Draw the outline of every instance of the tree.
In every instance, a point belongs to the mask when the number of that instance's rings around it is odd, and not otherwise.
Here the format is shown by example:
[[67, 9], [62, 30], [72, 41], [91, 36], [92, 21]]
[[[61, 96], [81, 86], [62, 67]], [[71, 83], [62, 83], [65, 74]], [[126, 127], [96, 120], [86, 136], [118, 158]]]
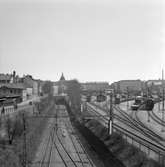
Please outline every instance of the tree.
[[73, 108], [76, 110], [80, 111], [81, 95], [81, 86], [79, 82], [75, 79], [73, 80], [67, 81], [67, 93], [71, 102]]
[[42, 89], [43, 93], [45, 94], [52, 95], [53, 93], [53, 83], [50, 81], [46, 81], [43, 86]]
[[20, 117], [17, 116], [16, 118], [11, 118], [8, 116], [5, 123], [5, 126], [7, 134], [8, 141], [10, 145], [12, 144], [15, 137], [20, 136], [21, 136], [21, 135], [23, 131], [23, 124]]

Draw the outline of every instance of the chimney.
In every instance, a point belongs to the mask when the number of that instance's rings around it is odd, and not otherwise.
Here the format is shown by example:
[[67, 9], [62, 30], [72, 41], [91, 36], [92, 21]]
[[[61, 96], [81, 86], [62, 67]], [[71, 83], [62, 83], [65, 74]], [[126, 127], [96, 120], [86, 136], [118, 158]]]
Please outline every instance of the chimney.
[[16, 71], [14, 69], [13, 74], [13, 83], [15, 83], [15, 81]]

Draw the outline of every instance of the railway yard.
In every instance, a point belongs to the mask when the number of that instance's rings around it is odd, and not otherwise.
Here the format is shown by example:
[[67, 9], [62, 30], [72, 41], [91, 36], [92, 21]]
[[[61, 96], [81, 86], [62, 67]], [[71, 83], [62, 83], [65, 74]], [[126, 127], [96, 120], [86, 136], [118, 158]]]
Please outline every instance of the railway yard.
[[[73, 127], [69, 117], [69, 115], [64, 105], [55, 105], [52, 116], [47, 115], [48, 121], [47, 125], [42, 135], [40, 144], [33, 159], [33, 161], [28, 163], [33, 167], [51, 167], [55, 166], [60, 167], [102, 167], [104, 166], [101, 161], [99, 163], [98, 157], [92, 158], [95, 153], [88, 150], [87, 141], [84, 145], [80, 137], [79, 132]], [[162, 116], [161, 104], [155, 104], [153, 111], [139, 110], [134, 111], [130, 109], [134, 101], [127, 101], [121, 103], [117, 105], [113, 105], [113, 131], [121, 134], [124, 139], [129, 143], [134, 146], [138, 148], [148, 156], [161, 164], [165, 165], [165, 130], [164, 128], [165, 122], [162, 121]], [[95, 102], [86, 102], [86, 109], [84, 112], [85, 119], [94, 119], [101, 123], [104, 127], [108, 127], [110, 105], [105, 101], [102, 103]], [[32, 112], [33, 106], [25, 104], [19, 106], [18, 110], [23, 108], [31, 107]], [[4, 114], [13, 114], [16, 112], [5, 110], [8, 111]]]
[[50, 118], [49, 122], [44, 134], [43, 135], [43, 139], [38, 149], [36, 156], [32, 165], [32, 167], [51, 167], [55, 166], [60, 167], [95, 167], [95, 165], [90, 158], [87, 153], [79, 138], [76, 134], [75, 130], [72, 126], [67, 112], [64, 106], [60, 105], [58, 105], [54, 108], [55, 113], [54, 117]]

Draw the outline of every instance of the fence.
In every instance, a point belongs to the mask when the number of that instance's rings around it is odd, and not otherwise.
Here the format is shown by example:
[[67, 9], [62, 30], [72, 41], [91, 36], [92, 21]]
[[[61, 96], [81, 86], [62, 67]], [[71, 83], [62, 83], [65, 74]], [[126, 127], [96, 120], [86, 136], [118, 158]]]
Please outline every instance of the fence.
[[7, 106], [9, 107], [5, 107], [3, 112], [1, 107], [0, 111], [0, 115], [7, 115], [13, 113], [15, 111], [14, 106]]
[[0, 116], [3, 116], [12, 114], [18, 111], [24, 111], [26, 109], [32, 108], [33, 110], [34, 106], [35, 105], [22, 105], [24, 106], [20, 106], [16, 109], [14, 106], [10, 106], [4, 107], [4, 111], [3, 112], [1, 107], [0, 109]]

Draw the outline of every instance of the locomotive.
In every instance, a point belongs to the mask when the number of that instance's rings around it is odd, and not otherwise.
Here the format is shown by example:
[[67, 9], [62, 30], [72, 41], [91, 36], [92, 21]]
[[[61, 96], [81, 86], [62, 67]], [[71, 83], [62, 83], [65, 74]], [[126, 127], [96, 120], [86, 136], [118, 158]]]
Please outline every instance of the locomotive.
[[151, 111], [154, 107], [154, 100], [151, 98], [144, 97], [138, 96], [135, 98], [135, 100], [132, 106], [131, 107], [132, 110], [144, 110]]
[[100, 93], [101, 94], [97, 95], [96, 100], [98, 102], [102, 102], [106, 101], [106, 96]]
[[114, 100], [115, 104], [120, 104], [121, 100], [121, 98], [119, 94], [117, 94], [116, 93], [115, 98]]
[[91, 96], [89, 95], [87, 95], [86, 100], [88, 102], [92, 101], [91, 100]]

